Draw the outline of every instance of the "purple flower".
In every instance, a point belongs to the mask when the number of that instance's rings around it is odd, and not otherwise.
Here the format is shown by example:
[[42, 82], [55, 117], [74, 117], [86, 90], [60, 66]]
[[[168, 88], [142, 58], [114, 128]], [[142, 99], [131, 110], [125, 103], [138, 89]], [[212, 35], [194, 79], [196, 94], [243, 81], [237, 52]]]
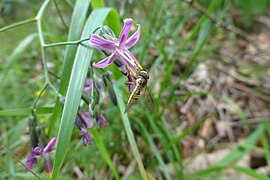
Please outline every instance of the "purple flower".
[[56, 136], [55, 138], [54, 136], [49, 142], [43, 149], [40, 147], [35, 147], [32, 151], [32, 152], [27, 158], [27, 168], [31, 170], [36, 163], [37, 163], [39, 158], [43, 158], [44, 170], [45, 168], [46, 172], [50, 173], [52, 169], [52, 161], [49, 155], [49, 153], [50, 153], [54, 150], [54, 146], [57, 140]]
[[95, 34], [91, 35], [90, 40], [90, 45], [98, 49], [106, 51], [113, 53], [112, 54], [104, 59], [97, 63], [93, 63], [93, 67], [94, 66], [98, 68], [104, 68], [106, 67], [112, 63], [118, 58], [122, 60], [123, 64], [125, 64], [134, 75], [135, 75], [138, 69], [142, 69], [142, 68], [137, 60], [133, 55], [128, 49], [135, 45], [139, 39], [140, 37], [140, 26], [138, 23], [138, 28], [136, 32], [129, 38], [128, 39], [128, 35], [130, 31], [133, 24], [133, 20], [130, 18], [124, 20], [124, 25], [121, 31], [119, 39], [111, 40], [105, 39]]
[[[101, 93], [102, 97], [104, 100], [105, 101], [107, 101], [107, 97], [104, 89], [102, 85], [103, 81], [102, 78], [98, 78], [98, 81], [100, 82], [96, 82], [97, 86], [96, 86], [100, 93]], [[93, 80], [89, 78], [88, 80], [87, 78], [85, 85], [84, 92], [87, 93], [92, 91], [93, 81]]]
[[91, 128], [93, 125], [94, 124], [90, 121], [89, 116], [90, 118], [90, 113], [88, 112], [84, 112], [86, 113], [79, 113], [77, 116], [76, 121], [75, 123], [77, 127], [81, 130], [81, 135], [83, 143], [84, 146], [88, 146], [86, 145], [91, 144], [92, 140], [92, 136], [88, 133], [87, 128]]
[[83, 140], [83, 145], [86, 146], [89, 144], [91, 144], [92, 140], [92, 136], [90, 135], [85, 127], [84, 126], [81, 130], [81, 136]]
[[91, 122], [89, 118], [90, 116], [90, 112], [84, 112], [86, 113], [82, 113], [81, 116], [83, 121], [86, 128], [91, 128], [93, 125], [92, 120]]
[[[94, 82], [92, 78], [87, 79], [85, 84], [84, 91], [86, 93], [91, 92], [93, 88], [93, 83], [95, 83], [95, 85], [100, 93], [101, 93], [103, 99], [106, 103], [108, 100], [108, 98], [105, 91], [103, 86], [104, 84], [103, 79], [101, 77], [97, 77], [97, 79], [96, 77]], [[107, 71], [107, 74], [112, 75], [112, 72], [111, 71]], [[111, 80], [111, 82], [116, 82], [113, 80]]]
[[107, 125], [107, 122], [105, 118], [101, 113], [100, 116], [100, 117], [98, 121], [97, 122], [100, 127], [103, 127]]
[[91, 79], [87, 79], [85, 84], [84, 91], [84, 92], [88, 93], [86, 92], [91, 92], [92, 90], [93, 80]]

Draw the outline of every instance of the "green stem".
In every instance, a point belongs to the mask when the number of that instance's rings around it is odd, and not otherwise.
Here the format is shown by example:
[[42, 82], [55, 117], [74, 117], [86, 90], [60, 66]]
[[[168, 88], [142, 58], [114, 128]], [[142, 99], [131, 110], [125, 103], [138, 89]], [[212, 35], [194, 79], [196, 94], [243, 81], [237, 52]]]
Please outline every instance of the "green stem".
[[42, 88], [39, 94], [35, 99], [32, 105], [31, 109], [31, 113], [34, 119], [35, 122], [36, 120], [36, 114], [35, 116], [36, 108], [37, 104], [42, 94], [45, 90], [47, 88], [48, 84], [46, 81]]
[[87, 38], [75, 41], [61, 42], [54, 43], [50, 44], [44, 44], [43, 48], [44, 47], [45, 48], [57, 46], [70, 45], [77, 45], [85, 41], [89, 40], [89, 37]]
[[36, 21], [36, 19], [34, 18], [30, 18], [32, 19], [28, 19], [14, 23], [4, 27], [0, 29], [0, 32], [3, 32], [10, 29], [23, 25], [31, 23]]
[[32, 112], [33, 110], [34, 109], [35, 109], [40, 98], [42, 94], [45, 90], [47, 88], [48, 84], [46, 81], [45, 83], [40, 91], [38, 95], [33, 103], [32, 108]]
[[61, 95], [54, 86], [51, 82], [49, 76], [49, 70], [47, 64], [47, 62], [45, 54], [45, 43], [43, 35], [41, 20], [45, 9], [48, 5], [50, 1], [51, 0], [45, 0], [40, 9], [36, 17], [37, 23], [37, 27], [40, 41], [41, 49], [42, 61], [44, 69], [44, 73], [45, 79], [48, 84], [55, 92], [60, 98], [62, 97]]
[[54, 2], [57, 12], [61, 20], [63, 25], [64, 25], [65, 29], [68, 30], [68, 27], [65, 22], [63, 17], [59, 8], [56, 0], [52, 1]]
[[45, 0], [41, 6], [38, 13], [36, 17], [37, 20], [40, 20], [43, 14], [45, 9], [48, 5], [50, 1], [51, 0]]

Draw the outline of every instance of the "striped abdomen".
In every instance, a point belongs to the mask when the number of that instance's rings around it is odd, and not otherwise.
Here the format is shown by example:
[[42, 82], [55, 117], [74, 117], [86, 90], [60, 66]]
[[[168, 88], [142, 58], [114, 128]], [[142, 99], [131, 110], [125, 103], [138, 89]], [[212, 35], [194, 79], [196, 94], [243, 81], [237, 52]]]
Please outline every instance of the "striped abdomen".
[[129, 98], [126, 109], [125, 113], [126, 112], [127, 112], [130, 107], [136, 102], [140, 95], [142, 88], [143, 90], [142, 83], [143, 85], [143, 80], [141, 79], [137, 79], [136, 87], [134, 89], [132, 93]]

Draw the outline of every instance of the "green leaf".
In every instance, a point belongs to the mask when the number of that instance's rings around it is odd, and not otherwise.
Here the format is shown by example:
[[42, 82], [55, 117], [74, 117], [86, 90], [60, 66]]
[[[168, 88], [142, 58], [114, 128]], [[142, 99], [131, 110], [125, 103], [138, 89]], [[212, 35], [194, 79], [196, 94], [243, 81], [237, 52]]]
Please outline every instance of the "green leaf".
[[135, 140], [134, 134], [133, 134], [129, 119], [127, 115], [127, 113], [125, 113], [125, 110], [126, 106], [124, 102], [123, 103], [123, 98], [122, 94], [120, 90], [116, 88], [116, 94], [118, 103], [119, 107], [118, 105], [120, 111], [124, 126], [128, 138], [129, 144], [130, 142], [131, 149], [135, 159], [137, 162], [141, 176], [141, 178], [145, 180], [148, 179], [147, 176], [147, 174], [144, 168], [143, 163], [141, 159], [139, 151]]
[[254, 144], [259, 140], [257, 139], [261, 138], [264, 132], [264, 127], [262, 124], [258, 127], [257, 127], [256, 131], [251, 134], [246, 141], [240, 144], [232, 151], [227, 155], [219, 162], [215, 165], [206, 169], [201, 170], [187, 175], [189, 178], [196, 176], [196, 177], [205, 176], [205, 177], [214, 173], [216, 173], [224, 170], [229, 168], [238, 161], [244, 156], [251, 151], [255, 147]]
[[231, 109], [233, 109], [239, 117], [242, 122], [244, 126], [248, 131], [249, 132], [251, 132], [252, 128], [252, 127], [244, 112], [241, 109], [234, 101], [226, 97], [222, 97], [222, 99], [227, 105], [231, 107]]
[[155, 144], [152, 138], [144, 125], [140, 121], [137, 117], [135, 122], [139, 124], [144, 135], [145, 135], [147, 140], [151, 147], [159, 163], [164, 174], [166, 179], [169, 180], [172, 178], [170, 176], [168, 170], [163, 159], [162, 158], [161, 154], [159, 153], [158, 149]]
[[[79, 45], [76, 55], [73, 67], [65, 101], [63, 112], [61, 119], [56, 150], [52, 175], [52, 179], [57, 179], [62, 165], [63, 164], [70, 140], [74, 125], [75, 120], [81, 97], [85, 81], [91, 58], [93, 53], [93, 49], [83, 45]], [[94, 31], [97, 27], [101, 26], [106, 17], [111, 10], [110, 8], [99, 8], [101, 9], [94, 10], [91, 14], [86, 23], [83, 31], [82, 38], [89, 37]]]
[[29, 45], [36, 39], [34, 38], [38, 37], [38, 35], [36, 32], [25, 37], [14, 50], [10, 56], [7, 60], [7, 62], [5, 66], [2, 71], [1, 75], [0, 80], [1, 81], [5, 78], [8, 72], [11, 68], [14, 63], [20, 58], [22, 53], [27, 50], [28, 47], [29, 49]]
[[[119, 36], [121, 29], [121, 24], [119, 20], [120, 20], [120, 18], [117, 10], [116, 9], [112, 9], [108, 16], [107, 17], [105, 22], [103, 23], [107, 25], [112, 29], [116, 36]], [[103, 7], [105, 7], [105, 4], [103, 0], [92, 0], [91, 3], [92, 8], [95, 9]]]
[[105, 7], [105, 4], [103, 0], [92, 0], [91, 3], [92, 8], [95, 9]]
[[237, 148], [231, 152], [220, 161], [217, 165], [228, 165], [234, 163], [235, 163], [240, 160], [243, 156], [250, 152], [255, 147], [254, 145], [258, 140], [258, 139], [262, 137], [264, 130], [264, 126], [262, 123], [261, 125], [257, 127], [256, 131], [253, 132], [244, 142], [237, 146]]
[[267, 126], [269, 126], [269, 123], [265, 123], [266, 128], [265, 129], [266, 132], [265, 133], [262, 138], [263, 152], [264, 150], [265, 157], [268, 167], [270, 167], [270, 154], [269, 150], [270, 148], [268, 139], [266, 131], [267, 133], [267, 130], [269, 135], [269, 129], [268, 131]]
[[234, 170], [238, 172], [240, 172], [254, 178], [254, 179], [265, 180], [269, 180], [269, 177], [263, 175], [259, 173], [252, 169], [243, 167], [236, 166], [232, 168], [234, 169]]
[[[0, 112], [0, 116], [26, 116], [30, 114], [32, 110], [31, 108], [17, 108], [19, 109], [15, 109], [1, 110]], [[53, 108], [51, 107], [38, 107], [40, 108], [36, 108], [36, 112], [34, 113], [39, 114], [48, 114], [52, 113]]]
[[[90, 0], [77, 0], [74, 9], [71, 21], [68, 38], [68, 41], [72, 41], [77, 40], [80, 38], [83, 27], [86, 18], [88, 7], [89, 9]], [[64, 61], [61, 79], [59, 91], [61, 94], [65, 96], [66, 94], [67, 89], [75, 57], [77, 49], [77, 45], [70, 45], [66, 47]], [[53, 113], [52, 119], [49, 126], [49, 133], [48, 131], [49, 136], [50, 136], [55, 128], [55, 124], [60, 115], [61, 109], [60, 99], [57, 97], [56, 103], [55, 106]]]
[[103, 158], [110, 168], [112, 172], [114, 175], [115, 179], [120, 179], [120, 177], [116, 170], [116, 169], [108, 153], [108, 151], [107, 151], [105, 146], [98, 132], [93, 128], [90, 129], [92, 136], [93, 134], [93, 138], [96, 144], [100, 151], [100, 153]]

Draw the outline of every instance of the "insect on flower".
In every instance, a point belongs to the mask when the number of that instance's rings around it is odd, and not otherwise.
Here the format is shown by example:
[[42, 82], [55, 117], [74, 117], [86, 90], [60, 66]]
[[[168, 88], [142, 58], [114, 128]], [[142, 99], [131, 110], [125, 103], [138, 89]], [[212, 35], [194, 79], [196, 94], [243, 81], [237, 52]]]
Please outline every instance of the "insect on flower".
[[148, 71], [143, 69], [135, 57], [128, 49], [136, 44], [140, 37], [140, 25], [137, 25], [138, 29], [132, 36], [128, 38], [129, 33], [133, 24], [133, 20], [130, 18], [124, 20], [124, 25], [121, 31], [119, 39], [117, 39], [113, 32], [112, 32], [110, 28], [105, 26], [101, 28], [101, 33], [103, 37], [96, 35], [91, 35], [90, 40], [90, 45], [96, 48], [104, 51], [111, 52], [112, 54], [98, 63], [94, 63], [93, 66], [97, 68], [103, 68], [113, 63], [118, 66], [119, 70], [128, 78], [128, 82], [125, 83], [128, 85], [128, 90], [131, 94], [127, 103], [126, 112], [128, 111], [131, 106], [135, 103], [143, 91], [147, 94], [146, 97], [150, 97], [146, 104], [152, 104], [148, 108], [152, 111], [154, 106], [153, 100], [148, 92], [147, 85], [149, 77]]
[[144, 94], [144, 97], [146, 97], [147, 101], [145, 101], [145, 103], [147, 107], [150, 111], [153, 111], [154, 109], [154, 103], [152, 97], [149, 93], [149, 90], [147, 86], [148, 81], [149, 77], [148, 71], [146, 70], [141, 70], [141, 71], [136, 74], [138, 74], [136, 78], [135, 83], [134, 81], [128, 82], [125, 83], [128, 84], [135, 84], [135, 86], [131, 94], [127, 103], [125, 113], [129, 110], [131, 106], [135, 103], [143, 91]]

